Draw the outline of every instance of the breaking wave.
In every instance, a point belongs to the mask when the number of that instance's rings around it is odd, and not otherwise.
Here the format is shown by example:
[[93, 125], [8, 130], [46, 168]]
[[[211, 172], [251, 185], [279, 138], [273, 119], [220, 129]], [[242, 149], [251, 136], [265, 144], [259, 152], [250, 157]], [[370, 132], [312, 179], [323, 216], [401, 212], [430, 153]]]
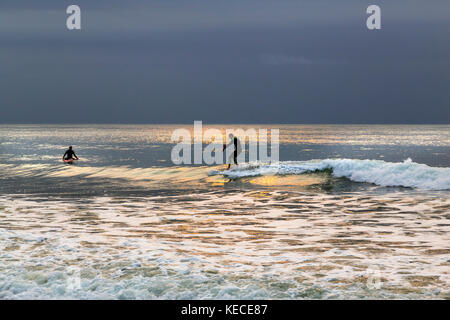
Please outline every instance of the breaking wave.
[[333, 176], [338, 178], [344, 177], [356, 182], [363, 182], [372, 183], [381, 186], [396, 186], [407, 187], [430, 190], [450, 190], [450, 168], [444, 168], [432, 167], [414, 162], [408, 158], [407, 160], [397, 163], [387, 162], [379, 160], [333, 159], [316, 160], [306, 161], [284, 161], [274, 164], [264, 164], [260, 163], [242, 164], [225, 171], [210, 171], [209, 175], [216, 175], [221, 174], [231, 178], [240, 178], [253, 176], [270, 175], [295, 175], [320, 171], [330, 171]]

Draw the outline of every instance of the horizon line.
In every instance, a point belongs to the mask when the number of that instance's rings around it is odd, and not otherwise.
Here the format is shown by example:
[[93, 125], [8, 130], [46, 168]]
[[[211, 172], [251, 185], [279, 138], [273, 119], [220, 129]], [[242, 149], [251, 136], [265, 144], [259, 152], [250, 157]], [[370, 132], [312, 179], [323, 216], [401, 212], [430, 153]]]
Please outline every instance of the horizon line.
[[[450, 123], [363, 123], [365, 122], [357, 123], [281, 123], [261, 123], [239, 122], [234, 123], [224, 122], [205, 122], [201, 120], [194, 120], [197, 121], [202, 121], [202, 124], [211, 125], [406, 125], [450, 125]], [[5, 123], [0, 122], [0, 125], [189, 125], [189, 124], [193, 125], [194, 121], [190, 122], [175, 122], [171, 123], [167, 122], [155, 123], [147, 122], [149, 123], [137, 122], [120, 123], [118, 122], [62, 122], [34, 123], [30, 122], [22, 123], [17, 122]]]

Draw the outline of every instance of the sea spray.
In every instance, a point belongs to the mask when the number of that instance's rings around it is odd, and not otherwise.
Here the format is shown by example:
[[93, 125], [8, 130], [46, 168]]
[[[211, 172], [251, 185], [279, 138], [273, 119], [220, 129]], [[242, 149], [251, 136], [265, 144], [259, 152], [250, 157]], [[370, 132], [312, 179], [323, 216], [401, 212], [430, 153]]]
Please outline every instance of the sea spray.
[[210, 171], [210, 175], [222, 174], [230, 178], [240, 178], [264, 175], [294, 175], [322, 171], [327, 171], [337, 178], [344, 177], [356, 182], [363, 182], [372, 183], [381, 186], [395, 186], [408, 187], [429, 190], [446, 190], [450, 189], [450, 168], [431, 167], [424, 164], [416, 163], [409, 159], [398, 163], [387, 162], [379, 160], [333, 159], [302, 161], [285, 161], [270, 164], [258, 163], [243, 164], [226, 171]]

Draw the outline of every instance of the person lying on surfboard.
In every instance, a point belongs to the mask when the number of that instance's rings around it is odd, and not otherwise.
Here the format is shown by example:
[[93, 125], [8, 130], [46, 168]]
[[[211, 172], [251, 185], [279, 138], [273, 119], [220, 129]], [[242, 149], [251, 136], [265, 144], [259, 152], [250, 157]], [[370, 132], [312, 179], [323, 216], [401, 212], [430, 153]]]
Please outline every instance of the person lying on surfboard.
[[234, 148], [233, 152], [229, 157], [227, 163], [228, 161], [228, 165], [227, 170], [230, 169], [232, 161], [236, 164], [234, 165], [238, 165], [237, 158], [238, 156], [242, 151], [241, 145], [239, 139], [232, 134], [230, 132], [229, 137], [231, 141], [229, 142], [231, 143], [225, 144], [223, 146], [223, 151], [227, 148], [231, 146], [235, 147]]
[[63, 157], [63, 161], [78, 160], [78, 158], [72, 148], [72, 146], [69, 146], [69, 149], [64, 153]]

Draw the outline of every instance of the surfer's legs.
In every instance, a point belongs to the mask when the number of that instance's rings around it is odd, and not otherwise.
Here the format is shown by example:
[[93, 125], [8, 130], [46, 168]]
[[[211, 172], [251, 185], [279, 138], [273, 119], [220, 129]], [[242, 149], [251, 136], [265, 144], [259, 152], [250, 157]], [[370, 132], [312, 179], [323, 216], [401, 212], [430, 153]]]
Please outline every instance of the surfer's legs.
[[234, 155], [232, 154], [230, 155], [229, 156], [227, 160], [229, 161], [227, 161], [228, 165], [227, 170], [230, 169], [231, 165], [232, 164]]
[[228, 159], [228, 165], [227, 170], [230, 169], [232, 163], [235, 163], [233, 164], [238, 165], [237, 158], [237, 152], [235, 151], [234, 150], [233, 154], [230, 155]]

